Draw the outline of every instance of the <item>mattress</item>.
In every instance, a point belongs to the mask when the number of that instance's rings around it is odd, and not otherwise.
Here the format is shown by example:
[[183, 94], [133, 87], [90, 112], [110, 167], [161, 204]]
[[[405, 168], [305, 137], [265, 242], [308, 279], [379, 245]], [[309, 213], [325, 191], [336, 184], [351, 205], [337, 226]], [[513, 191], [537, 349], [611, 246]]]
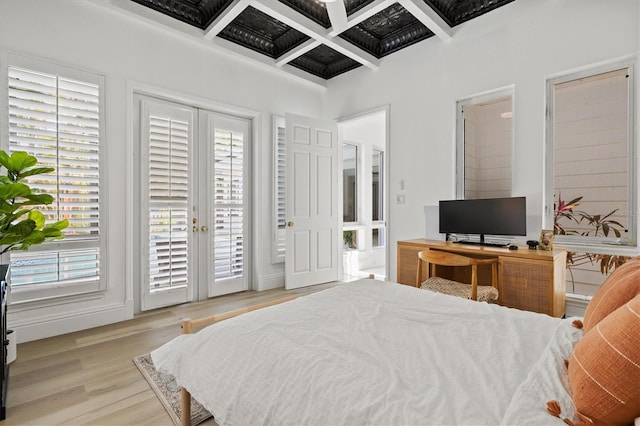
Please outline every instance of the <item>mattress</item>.
[[[545, 401], [560, 398], [567, 388], [562, 378], [563, 356], [571, 351], [579, 332], [570, 325], [571, 321], [485, 303], [475, 302], [388, 282], [363, 280], [345, 284], [214, 324], [192, 335], [181, 335], [151, 353], [153, 362], [160, 371], [170, 374], [213, 414], [219, 425], [277, 424], [282, 425], [432, 425], [564, 424], [561, 420], [546, 414]], [[568, 415], [572, 409], [565, 407], [563, 411]]]

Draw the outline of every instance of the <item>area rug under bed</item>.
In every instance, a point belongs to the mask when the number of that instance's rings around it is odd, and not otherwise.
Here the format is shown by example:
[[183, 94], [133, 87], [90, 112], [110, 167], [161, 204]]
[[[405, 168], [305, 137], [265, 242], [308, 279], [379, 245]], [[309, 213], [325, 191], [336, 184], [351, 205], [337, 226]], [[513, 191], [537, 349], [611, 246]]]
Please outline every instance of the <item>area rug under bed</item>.
[[[133, 361], [149, 384], [176, 425], [180, 425], [180, 417], [181, 413], [180, 400], [180, 389], [175, 382], [175, 378], [171, 375], [161, 373], [156, 370], [153, 364], [150, 354], [145, 354], [133, 358]], [[199, 402], [191, 397], [191, 425], [194, 426], [200, 424], [212, 416]]]

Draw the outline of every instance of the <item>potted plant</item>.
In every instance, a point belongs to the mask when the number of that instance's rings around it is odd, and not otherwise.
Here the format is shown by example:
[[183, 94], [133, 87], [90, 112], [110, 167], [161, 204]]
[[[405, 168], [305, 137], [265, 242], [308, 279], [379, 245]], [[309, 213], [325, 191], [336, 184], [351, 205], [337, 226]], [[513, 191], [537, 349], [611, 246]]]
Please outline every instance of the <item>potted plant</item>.
[[[558, 193], [558, 201], [554, 205], [554, 234], [559, 235], [602, 236], [607, 237], [611, 234], [620, 239], [627, 230], [619, 221], [612, 219], [618, 208], [604, 214], [591, 214], [578, 209], [583, 197], [580, 196], [566, 203]], [[631, 258], [630, 256], [622, 255], [591, 253], [580, 253], [572, 251], [567, 251], [567, 268], [571, 276], [572, 284], [574, 284], [573, 273], [573, 268], [586, 264], [599, 264], [601, 273], [605, 275]], [[581, 227], [580, 231], [570, 228], [569, 224]]]
[[48, 194], [35, 193], [29, 185], [22, 181], [26, 178], [32, 176], [51, 172], [55, 169], [51, 167], [36, 167], [38, 159], [22, 151], [14, 152], [10, 155], [0, 149], [0, 171], [3, 166], [6, 170], [6, 175], [0, 173], [0, 256], [10, 250], [28, 250], [30, 246], [37, 245], [47, 241], [63, 239], [62, 231], [69, 225], [66, 219], [46, 225], [44, 214], [35, 208], [36, 206], [47, 205], [53, 203], [53, 197]]
[[[28, 250], [31, 246], [63, 238], [62, 230], [68, 226], [67, 219], [46, 225], [44, 214], [34, 207], [48, 204], [53, 203], [53, 197], [48, 194], [40, 194], [35, 192], [23, 180], [28, 177], [53, 171], [52, 167], [36, 167], [37, 159], [23, 151], [15, 152], [10, 155], [0, 149], [0, 171], [3, 166], [6, 170], [6, 175], [0, 172], [0, 255], [4, 254], [10, 250]], [[2, 361], [0, 376], [2, 380], [0, 392], [0, 420], [6, 417], [6, 389], [8, 376], [7, 355], [15, 352], [16, 336], [12, 333], [12, 338], [8, 337], [12, 332], [6, 329], [6, 317], [2, 317], [1, 347], [2, 353], [0, 357]], [[1, 286], [9, 285], [9, 264], [1, 264], [0, 269]], [[6, 307], [5, 292], [3, 288], [2, 294], [3, 314], [6, 315]]]

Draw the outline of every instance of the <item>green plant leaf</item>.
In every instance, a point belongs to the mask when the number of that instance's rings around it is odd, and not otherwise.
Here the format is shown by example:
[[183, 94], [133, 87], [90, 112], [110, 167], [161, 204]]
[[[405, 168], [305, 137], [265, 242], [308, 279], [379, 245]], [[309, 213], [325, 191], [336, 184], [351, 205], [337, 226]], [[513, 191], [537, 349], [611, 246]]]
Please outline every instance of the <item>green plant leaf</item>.
[[29, 201], [21, 201], [21, 205], [40, 205], [38, 204], [48, 205], [52, 203], [54, 199], [51, 195], [47, 194], [36, 194], [32, 193], [28, 195], [22, 197]]
[[19, 173], [24, 170], [37, 164], [37, 159], [23, 151], [16, 151], [11, 154], [9, 160], [9, 164], [11, 166], [6, 168], [10, 171], [15, 171]]
[[63, 220], [58, 221], [48, 225], [48, 227], [57, 229], [61, 231], [65, 229], [69, 226], [69, 222], [67, 219], [63, 219]]
[[43, 167], [41, 168], [34, 168], [27, 170], [24, 171], [19, 174], [19, 180], [23, 179], [27, 177], [36, 175], [49, 173], [55, 170], [54, 168], [48, 167]]
[[47, 167], [37, 167], [37, 158], [23, 151], [17, 151], [10, 154], [0, 149], [0, 166], [6, 168], [6, 174], [0, 178], [0, 255], [10, 250], [27, 250], [30, 246], [53, 240], [64, 238], [62, 231], [68, 227], [68, 220], [63, 220], [46, 225], [46, 215], [32, 206], [48, 205], [52, 203], [54, 199], [53, 195], [34, 192], [28, 184], [18, 181], [31, 176], [53, 172], [55, 168]]
[[12, 200], [18, 197], [24, 197], [29, 195], [32, 193], [31, 189], [28, 185], [21, 183], [14, 182], [12, 183], [0, 185], [0, 200]]
[[47, 238], [51, 238], [58, 239], [63, 237], [62, 231], [68, 227], [68, 221], [69, 220], [65, 219], [48, 225], [42, 229], [42, 233], [43, 232]]
[[36, 210], [33, 210], [29, 212], [28, 217], [29, 219], [34, 221], [35, 223], [36, 229], [40, 229], [44, 227], [45, 225], [45, 217], [41, 212]]
[[42, 231], [47, 240], [62, 239], [64, 236], [61, 230], [53, 228], [44, 228]]
[[3, 150], [0, 150], [0, 165], [4, 167], [8, 170], [12, 169], [11, 168], [10, 159], [9, 155]]
[[11, 225], [7, 230], [7, 233], [26, 237], [36, 229], [36, 224], [33, 220], [29, 219], [24, 219], [15, 224]]

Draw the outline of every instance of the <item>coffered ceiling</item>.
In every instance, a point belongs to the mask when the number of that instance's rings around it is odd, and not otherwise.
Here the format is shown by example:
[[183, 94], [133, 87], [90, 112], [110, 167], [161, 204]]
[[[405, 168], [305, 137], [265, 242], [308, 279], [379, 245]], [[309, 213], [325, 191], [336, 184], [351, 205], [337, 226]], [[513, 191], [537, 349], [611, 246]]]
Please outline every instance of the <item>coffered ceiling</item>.
[[327, 80], [362, 66], [376, 70], [384, 57], [433, 36], [446, 42], [454, 36], [456, 26], [510, 3], [515, 0], [337, 0], [326, 2], [315, 0], [111, 0], [126, 6], [127, 11], [135, 13], [182, 30], [205, 41], [324, 85]]

